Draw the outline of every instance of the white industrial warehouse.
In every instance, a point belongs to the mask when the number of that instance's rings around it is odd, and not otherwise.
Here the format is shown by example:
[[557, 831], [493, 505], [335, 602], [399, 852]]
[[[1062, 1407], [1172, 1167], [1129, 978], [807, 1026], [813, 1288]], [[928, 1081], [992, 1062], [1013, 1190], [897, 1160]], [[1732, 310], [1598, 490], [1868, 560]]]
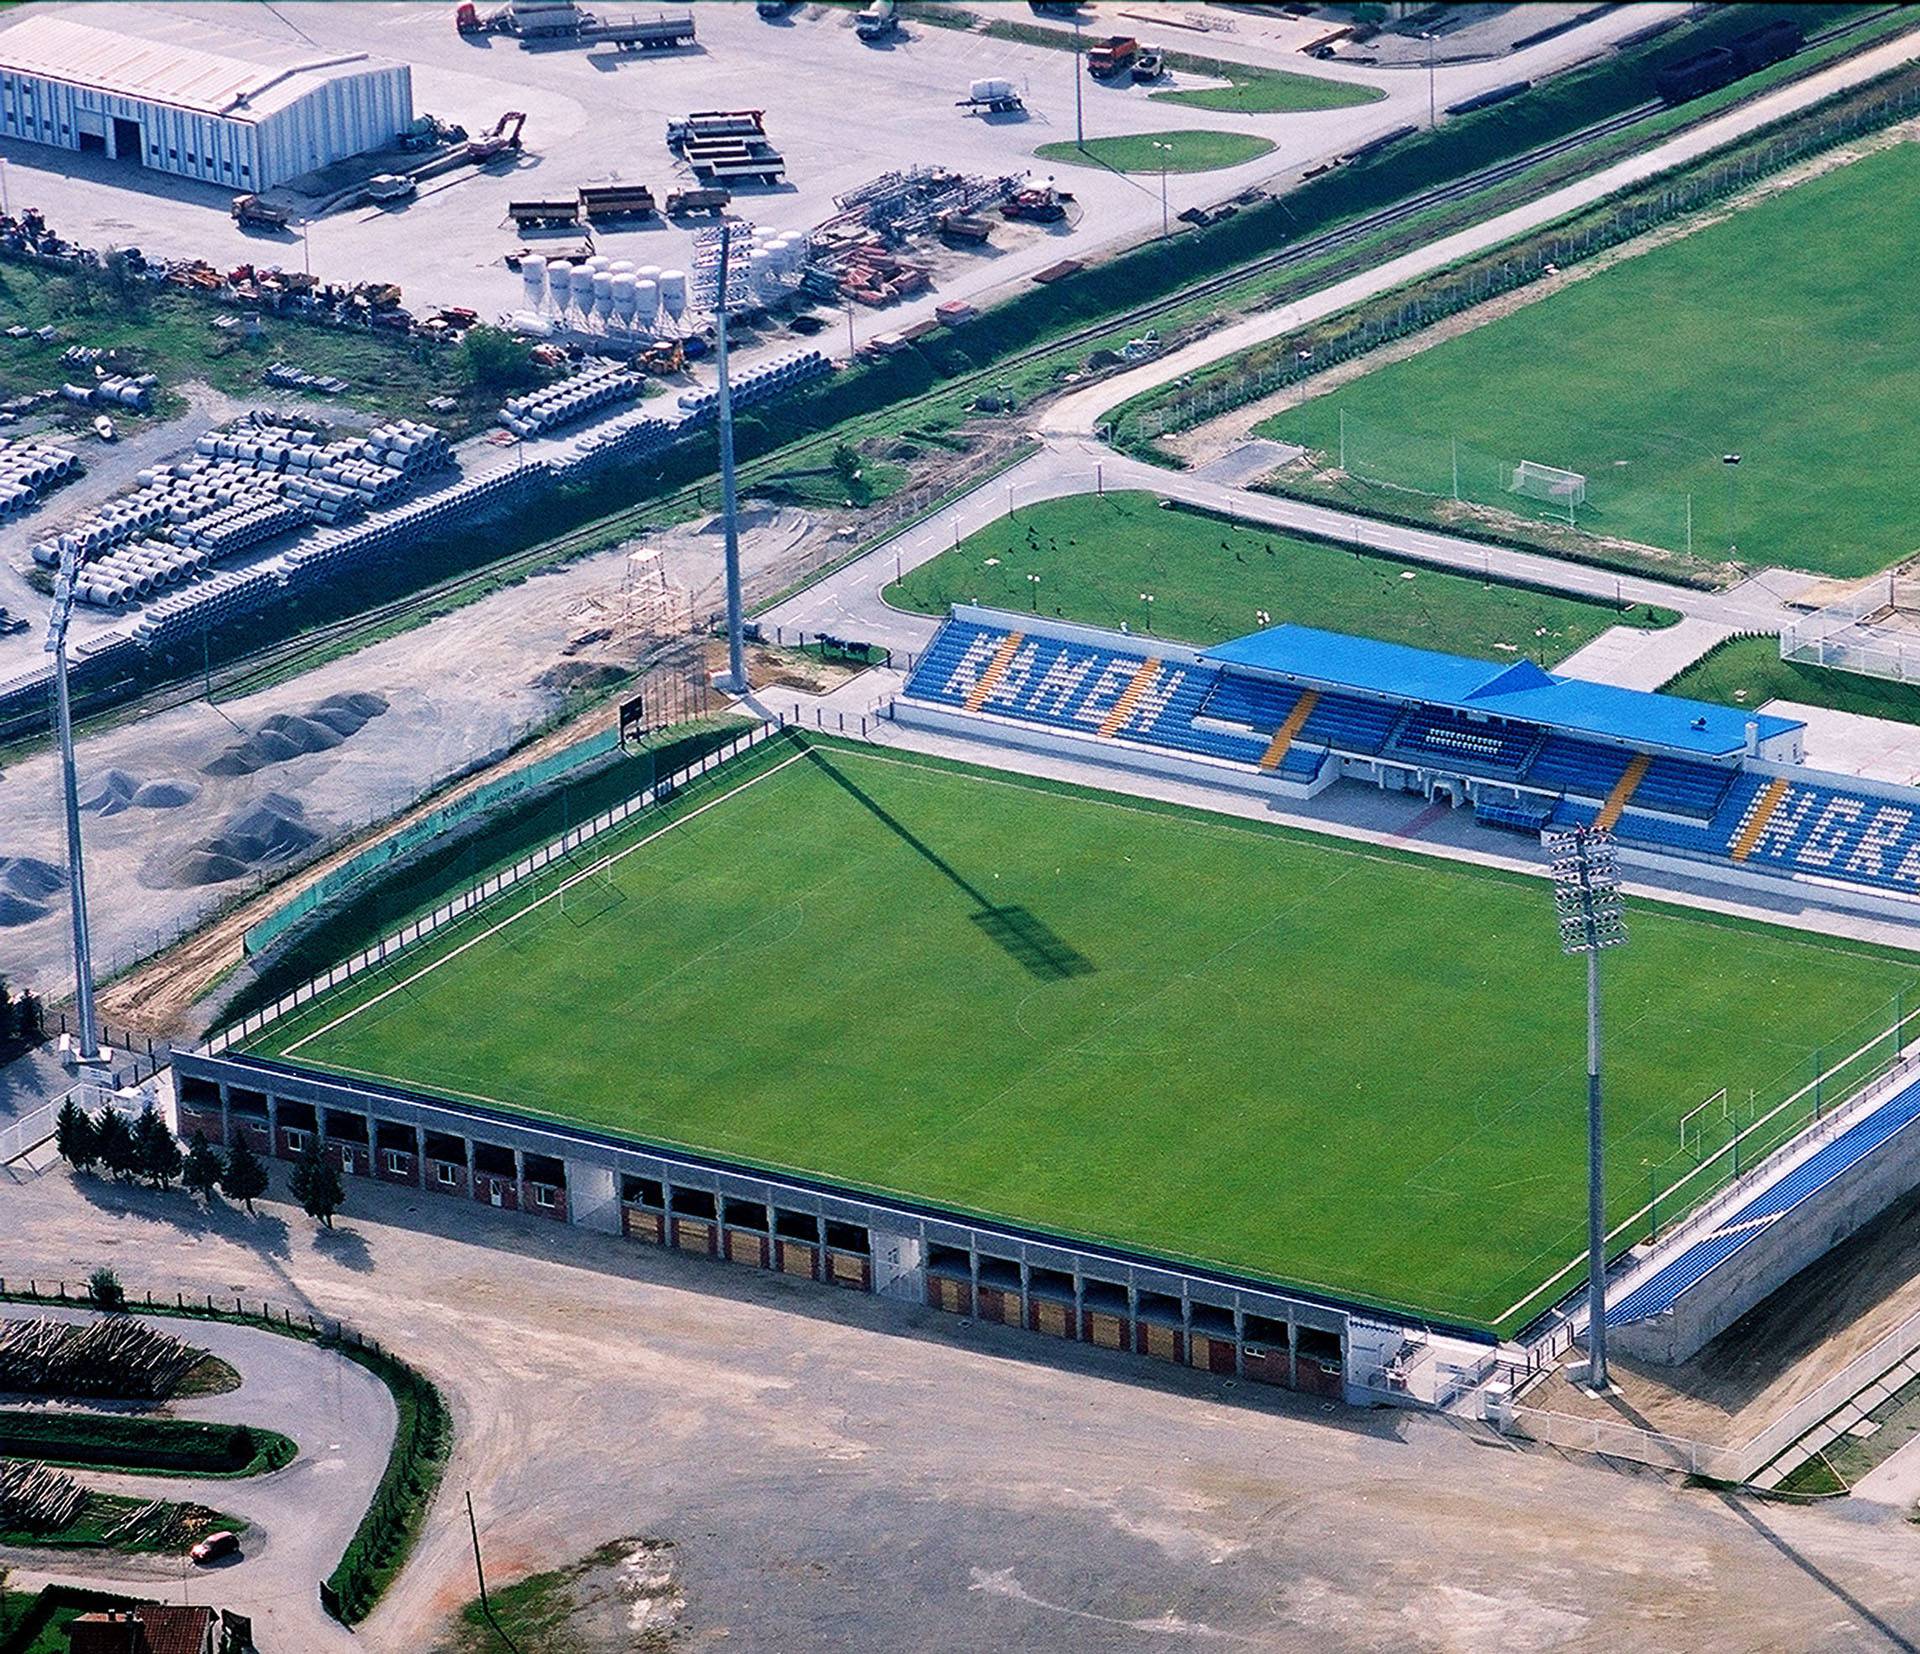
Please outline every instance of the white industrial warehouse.
[[126, 9], [117, 8], [112, 29], [58, 15], [30, 14], [0, 32], [0, 135], [98, 155], [247, 192], [256, 192], [332, 162], [384, 146], [413, 121], [411, 69], [357, 52], [330, 52], [194, 23], [191, 42], [128, 32]]

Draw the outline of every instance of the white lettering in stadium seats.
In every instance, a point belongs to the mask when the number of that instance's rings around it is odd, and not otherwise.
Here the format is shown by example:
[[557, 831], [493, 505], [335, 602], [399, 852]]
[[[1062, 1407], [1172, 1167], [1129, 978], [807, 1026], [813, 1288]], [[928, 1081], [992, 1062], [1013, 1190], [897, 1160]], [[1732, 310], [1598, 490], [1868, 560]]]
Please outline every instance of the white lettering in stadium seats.
[[1095, 662], [1096, 657], [1086, 655], [1076, 662], [1062, 653], [1051, 663], [1030, 697], [1029, 710], [1036, 714], [1062, 716]]
[[1844, 796], [1836, 796], [1829, 799], [1798, 853], [1797, 859], [1802, 865], [1825, 869], [1831, 865], [1846, 842], [1850, 829], [1858, 819], [1863, 808], [1863, 800]]
[[1003, 674], [987, 694], [984, 704], [991, 705], [995, 703], [1017, 707], [1035, 666], [1038, 653], [1038, 645], [1029, 641], [1015, 652]]
[[972, 640], [953, 669], [943, 689], [943, 693], [964, 701], [977, 685], [986, 668], [994, 657], [1003, 639], [1003, 634], [983, 633]]
[[1844, 865], [1846, 872], [1876, 877], [1884, 873], [1884, 854], [1889, 851], [1903, 838], [1912, 822], [1913, 816], [1909, 810], [1883, 805], [1874, 814]]
[[1122, 725], [1122, 733], [1129, 728], [1143, 732], [1149, 729], [1171, 701], [1184, 681], [1186, 673], [1183, 669], [1157, 668], [1154, 680], [1140, 695]]
[[1090, 687], [1085, 698], [1073, 715], [1075, 721], [1098, 726], [1120, 697], [1139, 669], [1140, 660], [1116, 657], [1108, 660]]
[[1907, 851], [1890, 876], [1894, 881], [1920, 885], [1920, 842], [1916, 842]]
[[1788, 857], [1812, 808], [1818, 801], [1817, 793], [1795, 790], [1790, 787], [1756, 839], [1749, 853], [1750, 857], [1768, 854]]

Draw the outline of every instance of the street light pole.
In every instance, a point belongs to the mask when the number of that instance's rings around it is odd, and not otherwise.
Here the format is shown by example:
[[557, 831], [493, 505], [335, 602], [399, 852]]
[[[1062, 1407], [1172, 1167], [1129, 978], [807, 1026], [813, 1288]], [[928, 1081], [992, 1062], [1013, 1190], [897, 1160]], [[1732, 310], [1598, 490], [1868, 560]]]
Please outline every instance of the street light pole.
[[1437, 126], [1437, 103], [1435, 89], [1435, 61], [1434, 34], [1429, 31], [1423, 37], [1428, 45], [1429, 93], [1429, 127]]
[[1723, 463], [1729, 479], [1729, 555], [1737, 554], [1737, 475], [1742, 456], [1736, 452], [1723, 453]]
[[1162, 239], [1167, 238], [1170, 233], [1167, 188], [1167, 175], [1168, 161], [1173, 147], [1171, 143], [1153, 141], [1153, 148], [1160, 153], [1160, 188], [1162, 211]]
[[720, 227], [715, 308], [720, 473], [724, 534], [725, 576], [728, 637], [728, 675], [719, 687], [734, 695], [745, 695], [750, 687], [744, 664], [743, 619], [732, 406], [730, 383], [727, 321], [732, 225], [724, 218]]
[[75, 1006], [79, 1062], [99, 1063], [101, 1054], [96, 1036], [92, 962], [84, 874], [76, 763], [72, 734], [66, 642], [79, 560], [73, 540], [63, 542], [45, 648], [52, 655], [57, 734], [62, 770], [63, 797], [68, 856], [71, 935], [76, 979]]
[[1083, 113], [1082, 63], [1082, 26], [1077, 16], [1074, 22], [1074, 54], [1073, 63], [1076, 127], [1076, 148], [1085, 148]]
[[1606, 1351], [1606, 1243], [1603, 1115], [1601, 1077], [1601, 1009], [1599, 955], [1602, 949], [1626, 943], [1617, 867], [1609, 832], [1583, 827], [1558, 835], [1550, 843], [1557, 913], [1564, 954], [1585, 954], [1587, 963], [1588, 1241], [1588, 1387], [1603, 1392], [1608, 1386]]

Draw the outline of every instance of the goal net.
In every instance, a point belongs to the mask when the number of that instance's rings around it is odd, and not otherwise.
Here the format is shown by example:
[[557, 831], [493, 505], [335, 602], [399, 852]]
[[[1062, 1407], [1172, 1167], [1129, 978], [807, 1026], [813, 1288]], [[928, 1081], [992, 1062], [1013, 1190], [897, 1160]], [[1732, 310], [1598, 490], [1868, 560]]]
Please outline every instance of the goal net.
[[1580, 473], [1524, 459], [1514, 469], [1509, 491], [1566, 508], [1570, 522], [1574, 508], [1585, 504], [1587, 479]]

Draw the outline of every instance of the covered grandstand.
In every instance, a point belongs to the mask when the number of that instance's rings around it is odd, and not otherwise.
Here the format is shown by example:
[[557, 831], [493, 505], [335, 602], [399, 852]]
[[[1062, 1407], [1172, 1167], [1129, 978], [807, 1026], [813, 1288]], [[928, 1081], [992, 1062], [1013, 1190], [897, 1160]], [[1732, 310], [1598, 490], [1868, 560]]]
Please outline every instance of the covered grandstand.
[[1282, 625], [1206, 650], [968, 606], [956, 608], [921, 659], [893, 708], [897, 719], [1303, 800], [1342, 778], [1470, 807], [1485, 825], [1531, 833], [1582, 823], [1610, 828], [1630, 854], [1722, 877], [1815, 880], [1839, 899], [1878, 905], [1885, 896], [1920, 897], [1920, 792], [1804, 768], [1800, 721], [1557, 675], [1527, 660], [1496, 663], [1297, 626]]

